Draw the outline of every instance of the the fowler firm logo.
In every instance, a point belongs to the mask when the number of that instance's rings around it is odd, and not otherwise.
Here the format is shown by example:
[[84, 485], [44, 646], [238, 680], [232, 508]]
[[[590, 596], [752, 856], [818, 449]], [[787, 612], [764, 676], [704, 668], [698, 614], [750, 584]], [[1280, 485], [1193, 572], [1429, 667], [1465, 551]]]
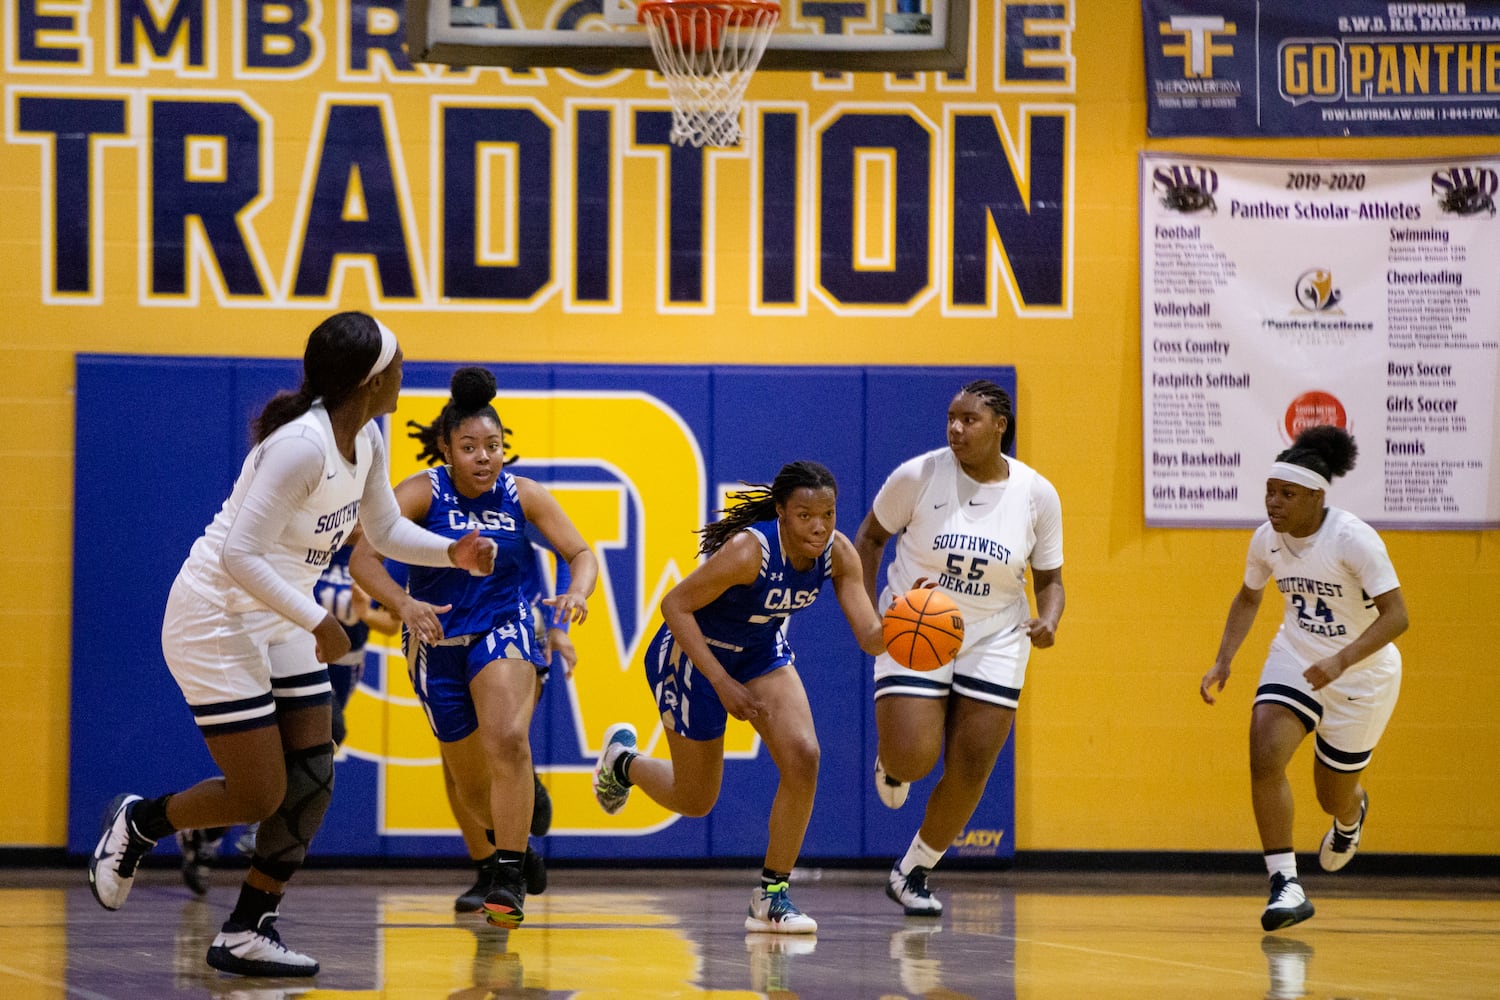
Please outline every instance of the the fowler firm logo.
[[1500, 177], [1495, 170], [1488, 167], [1467, 166], [1463, 167], [1450, 167], [1435, 171], [1431, 176], [1431, 189], [1438, 202], [1440, 210], [1446, 214], [1465, 216], [1487, 213], [1490, 217], [1496, 214], [1495, 196], [1500, 186]]
[[1220, 16], [1177, 15], [1157, 24], [1162, 37], [1161, 54], [1166, 57], [1180, 57], [1183, 61], [1183, 76], [1188, 79], [1210, 79], [1214, 77], [1213, 62], [1215, 56], [1232, 57], [1234, 53], [1233, 45], [1219, 40], [1237, 35], [1237, 25]]
[[1205, 210], [1216, 215], [1217, 206], [1213, 197], [1219, 186], [1217, 171], [1205, 166], [1188, 164], [1165, 164], [1155, 168], [1152, 173], [1153, 191], [1159, 195], [1162, 206], [1168, 210], [1184, 214], [1192, 214]]
[[1330, 313], [1337, 312], [1336, 307], [1341, 299], [1341, 291], [1334, 287], [1332, 272], [1324, 268], [1315, 268], [1305, 272], [1297, 278], [1295, 289], [1295, 298], [1304, 311]]

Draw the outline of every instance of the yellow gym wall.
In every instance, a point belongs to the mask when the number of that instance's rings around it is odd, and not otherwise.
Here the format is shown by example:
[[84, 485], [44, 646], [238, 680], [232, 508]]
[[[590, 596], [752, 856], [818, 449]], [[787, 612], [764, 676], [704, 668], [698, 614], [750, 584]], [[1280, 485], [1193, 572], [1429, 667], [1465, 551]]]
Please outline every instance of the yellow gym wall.
[[[750, 84], [750, 101], [808, 100], [814, 117], [840, 101], [912, 104], [940, 123], [945, 100], [994, 101], [1013, 134], [1028, 103], [1072, 108], [1068, 315], [1019, 315], [1002, 291], [996, 317], [943, 316], [935, 299], [908, 316], [834, 314], [815, 300], [798, 316], [751, 315], [744, 257], [749, 160], [730, 155], [718, 167], [718, 316], [658, 315], [653, 307], [656, 260], [644, 251], [625, 261], [626, 308], [614, 313], [566, 313], [559, 297], [523, 312], [378, 309], [359, 270], [349, 271], [336, 301], [311, 305], [219, 304], [206, 282], [197, 305], [144, 304], [140, 292], [144, 156], [129, 146], [103, 146], [94, 162], [106, 190], [98, 302], [45, 302], [42, 287], [45, 155], [38, 144], [17, 140], [16, 94], [93, 88], [144, 106], [151, 92], [244, 91], [276, 126], [276, 191], [255, 217], [278, 275], [296, 222], [298, 173], [309, 142], [310, 108], [320, 90], [389, 101], [421, 226], [428, 226], [428, 84], [403, 82], [384, 87], [319, 73], [292, 84], [220, 76], [195, 86], [160, 68], [142, 75], [5, 73], [7, 140], [0, 150], [0, 443], [0, 670], [8, 695], [0, 712], [0, 785], [9, 791], [0, 821], [0, 846], [55, 847], [65, 843], [74, 449], [111, 447], [110, 440], [73, 440], [73, 352], [297, 356], [309, 328], [334, 308], [374, 308], [397, 330], [410, 359], [532, 362], [961, 365], [1015, 365], [1020, 373], [1019, 454], [1054, 480], [1064, 501], [1068, 606], [1056, 648], [1034, 655], [1017, 727], [1017, 850], [1257, 851], [1248, 798], [1246, 732], [1255, 679], [1278, 614], [1270, 596], [1219, 707], [1206, 708], [1196, 694], [1242, 571], [1248, 531], [1146, 529], [1142, 509], [1136, 158], [1143, 148], [1282, 158], [1408, 158], [1500, 152], [1500, 138], [1148, 142], [1146, 138], [1139, 6], [1130, 2], [1071, 2], [1072, 92], [990, 94], [995, 13], [1003, 0], [978, 4], [977, 94], [946, 95], [930, 75], [889, 91], [882, 76], [858, 77], [846, 91], [815, 91], [811, 74], [761, 74]], [[1374, 802], [1368, 850], [1433, 854], [1500, 854], [1500, 786], [1487, 772], [1500, 755], [1500, 655], [1487, 625], [1500, 594], [1500, 532], [1384, 532], [1402, 582], [1413, 626], [1400, 643], [1408, 670], [1400, 705], [1367, 777]], [[1309, 747], [1294, 762], [1298, 847], [1310, 850], [1325, 827], [1311, 792]], [[647, 165], [627, 161], [627, 229], [645, 241], [656, 204]], [[557, 74], [514, 88], [557, 114], [580, 91]], [[101, 54], [108, 46], [104, 14], [87, 4], [80, 29]], [[941, 414], [890, 414], [890, 420], [930, 420], [934, 447], [941, 443]], [[109, 535], [90, 540], [84, 559], [110, 559]], [[486, 70], [471, 96], [495, 93], [501, 75]], [[129, 434], [129, 400], [121, 400], [119, 434]], [[637, 81], [629, 96], [665, 101]], [[231, 52], [227, 25], [219, 25], [221, 55]]]

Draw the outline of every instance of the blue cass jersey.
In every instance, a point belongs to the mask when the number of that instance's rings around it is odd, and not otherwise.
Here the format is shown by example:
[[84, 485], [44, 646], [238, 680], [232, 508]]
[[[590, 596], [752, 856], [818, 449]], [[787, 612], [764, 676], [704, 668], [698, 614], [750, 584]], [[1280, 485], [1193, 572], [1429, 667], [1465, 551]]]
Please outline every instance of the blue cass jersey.
[[[789, 615], [813, 605], [825, 581], [832, 577], [832, 538], [809, 569], [798, 571], [783, 554], [777, 522], [771, 521], [744, 529], [758, 541], [761, 553], [760, 572], [751, 584], [732, 586], [706, 606], [694, 612], [695, 620], [723, 669], [742, 684], [796, 661], [784, 632]], [[709, 682], [704, 680], [697, 667], [676, 642], [667, 625], [663, 623], [645, 652], [646, 680], [661, 711], [664, 723], [680, 734], [695, 740], [713, 740], [724, 733], [728, 713]]]
[[426, 470], [433, 490], [428, 512], [421, 525], [429, 530], [457, 540], [476, 528], [497, 545], [494, 573], [477, 577], [462, 569], [413, 566], [408, 568], [407, 589], [414, 598], [435, 605], [452, 604], [452, 609], [439, 616], [446, 637], [454, 637], [487, 632], [506, 620], [532, 621], [528, 591], [537, 558], [526, 535], [526, 522], [513, 477], [502, 470], [489, 491], [474, 499], [459, 494], [445, 465]]
[[708, 605], [693, 614], [706, 639], [715, 649], [743, 655], [732, 659], [751, 661], [786, 653], [783, 627], [790, 615], [811, 605], [832, 573], [832, 539], [808, 570], [797, 571], [783, 554], [777, 522], [772, 521], [745, 529], [758, 540], [761, 551], [760, 573], [752, 584], [732, 586]]

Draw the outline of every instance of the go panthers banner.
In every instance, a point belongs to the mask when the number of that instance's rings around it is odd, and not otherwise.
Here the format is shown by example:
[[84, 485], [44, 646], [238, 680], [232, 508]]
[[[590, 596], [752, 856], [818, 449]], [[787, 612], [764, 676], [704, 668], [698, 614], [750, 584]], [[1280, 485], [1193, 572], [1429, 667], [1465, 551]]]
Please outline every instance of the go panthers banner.
[[1476, 157], [1414, 162], [1232, 160], [1173, 153], [1143, 155], [1140, 180], [1143, 419], [1146, 521], [1160, 525], [1249, 526], [1264, 520], [1264, 484], [1273, 458], [1306, 426], [1334, 423], [1354, 433], [1361, 451], [1356, 469], [1335, 483], [1330, 501], [1379, 526], [1417, 528], [1495, 528], [1500, 524], [1500, 419], [1495, 388], [1500, 381], [1500, 244], [1495, 196], [1500, 183], [1500, 159]]
[[1500, 0], [1441, 3], [1352, 0], [1326, 4], [1292, 0], [1142, 0], [1149, 134], [1153, 136], [1222, 136], [1493, 135], [1500, 131]]
[[[601, 573], [587, 620], [570, 631], [580, 659], [571, 679], [554, 670], [538, 705], [532, 735], [533, 759], [555, 805], [553, 828], [537, 847], [552, 858], [759, 858], [777, 772], [750, 726], [730, 720], [722, 798], [708, 818], [683, 820], [637, 793], [618, 816], [605, 816], [591, 794], [591, 772], [604, 728], [616, 721], [634, 722], [647, 752], [667, 754], [640, 657], [659, 624], [660, 598], [697, 564], [698, 530], [742, 482], [767, 483], [788, 460], [813, 459], [827, 465], [839, 480], [838, 527], [852, 537], [886, 475], [907, 457], [944, 444], [943, 414], [959, 385], [981, 373], [965, 369], [491, 365], [501, 388], [496, 404], [518, 459], [512, 470], [548, 486], [600, 559]], [[249, 420], [277, 390], [297, 384], [300, 366], [289, 360], [82, 356], [78, 366], [74, 603], [69, 851], [92, 850], [101, 806], [120, 790], [159, 795], [217, 773], [159, 651], [160, 618], [172, 579], [192, 543], [227, 497], [249, 444]], [[464, 853], [443, 788], [437, 745], [411, 687], [396, 638], [373, 635], [364, 675], [346, 710], [348, 733], [337, 767], [333, 805], [313, 851], [323, 857], [452, 857]], [[875, 744], [871, 660], [859, 650], [830, 589], [791, 620], [789, 634], [823, 747], [818, 797], [804, 852], [808, 858], [887, 858], [905, 849], [921, 812], [891, 812], [877, 801], [871, 781]], [[453, 364], [407, 363], [400, 407], [387, 421], [393, 477], [399, 481], [420, 468], [407, 422], [430, 423], [446, 400]], [[950, 848], [953, 858], [992, 859], [1013, 856], [1013, 757], [1007, 748], [979, 812]], [[1015, 392], [1015, 370], [996, 366], [983, 372]]]

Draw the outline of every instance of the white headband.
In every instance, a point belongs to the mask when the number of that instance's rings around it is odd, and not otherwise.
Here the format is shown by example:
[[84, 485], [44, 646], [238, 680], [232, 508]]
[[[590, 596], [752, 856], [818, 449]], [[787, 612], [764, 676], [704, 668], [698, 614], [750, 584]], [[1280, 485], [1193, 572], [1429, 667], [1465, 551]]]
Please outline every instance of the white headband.
[[398, 348], [396, 337], [383, 323], [376, 319], [376, 324], [381, 336], [381, 349], [374, 363], [361, 384], [365, 384], [388, 367]]
[[1274, 462], [1271, 467], [1269, 478], [1290, 482], [1312, 489], [1327, 491], [1330, 486], [1330, 482], [1315, 471], [1300, 465], [1286, 462]]

